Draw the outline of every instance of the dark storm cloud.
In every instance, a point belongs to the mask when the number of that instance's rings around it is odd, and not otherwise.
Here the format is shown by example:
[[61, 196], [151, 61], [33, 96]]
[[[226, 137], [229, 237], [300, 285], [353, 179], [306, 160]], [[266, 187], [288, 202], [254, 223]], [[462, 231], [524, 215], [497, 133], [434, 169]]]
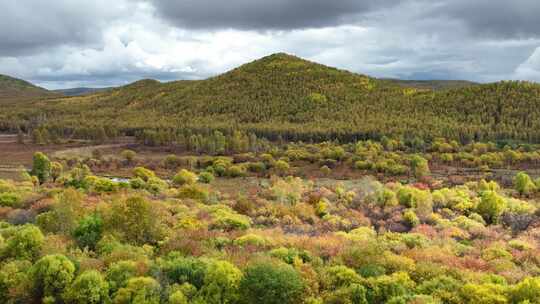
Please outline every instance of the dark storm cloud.
[[33, 0], [7, 0], [0, 3], [0, 56], [18, 56], [47, 50], [48, 48], [60, 45], [76, 45], [97, 42], [101, 36], [101, 31], [107, 20], [112, 19], [117, 11], [115, 5], [105, 6], [103, 1], [87, 1], [57, 0], [53, 1]]
[[50, 88], [81, 86], [102, 86], [119, 85], [142, 78], [155, 78], [166, 81], [176, 79], [199, 79], [218, 74], [244, 63], [275, 52], [287, 52], [328, 65], [378, 77], [399, 77], [409, 79], [466, 79], [484, 82], [505, 79], [540, 80], [540, 0], [166, 0], [0, 0], [0, 73], [31, 80]]
[[347, 23], [353, 16], [397, 4], [401, 0], [271, 0], [231, 0], [227, 1], [205, 0], [149, 0], [155, 7], [159, 15], [178, 26], [187, 28], [206, 29], [217, 29], [230, 28], [246, 30], [264, 30], [273, 29], [282, 30], [331, 26]]
[[489, 38], [496, 38], [515, 39], [535, 37], [540, 37], [540, 0], [438, 0], [439, 4], [434, 11], [428, 11], [426, 15], [431, 15], [435, 17], [447, 17], [453, 20], [458, 20], [463, 22], [473, 35], [483, 35]]

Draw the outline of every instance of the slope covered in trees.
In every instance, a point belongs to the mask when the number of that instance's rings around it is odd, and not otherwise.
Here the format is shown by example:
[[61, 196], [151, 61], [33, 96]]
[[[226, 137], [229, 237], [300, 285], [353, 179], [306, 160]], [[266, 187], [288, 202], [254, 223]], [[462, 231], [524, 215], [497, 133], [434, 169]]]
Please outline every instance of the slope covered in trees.
[[0, 102], [7, 99], [27, 98], [31, 98], [49, 96], [54, 96], [55, 94], [43, 88], [34, 85], [29, 82], [23, 80], [0, 74]]
[[0, 117], [0, 128], [30, 130], [41, 126], [71, 134], [79, 128], [92, 128], [99, 126], [116, 132], [132, 134], [142, 129], [195, 130], [224, 130], [239, 129], [272, 139], [313, 140], [340, 139], [346, 141], [369, 138], [378, 139], [384, 135], [391, 137], [418, 138], [429, 141], [438, 136], [462, 141], [509, 140], [540, 141], [540, 85], [524, 82], [503, 82], [483, 85], [459, 86], [453, 89], [434, 90], [430, 88], [404, 87], [402, 83], [378, 79], [328, 67], [285, 54], [275, 54], [252, 62], [219, 76], [199, 81], [179, 81], [168, 83], [145, 80], [123, 87], [93, 95], [35, 102], [28, 107], [8, 107]]

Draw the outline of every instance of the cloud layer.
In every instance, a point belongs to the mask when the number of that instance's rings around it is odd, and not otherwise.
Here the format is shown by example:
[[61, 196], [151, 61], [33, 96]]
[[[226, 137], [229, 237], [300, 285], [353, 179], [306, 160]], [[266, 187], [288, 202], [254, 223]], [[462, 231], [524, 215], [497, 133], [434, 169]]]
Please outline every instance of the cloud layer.
[[82, 45], [99, 43], [103, 31], [116, 19], [128, 13], [126, 5], [104, 0], [86, 1], [57, 0], [53, 1], [29, 0], [19, 0], [17, 1], [3, 1], [0, 5], [0, 50], [1, 56], [18, 56], [40, 51], [44, 52], [51, 47], [59, 45]]
[[154, 78], [165, 81], [176, 79], [200, 79], [223, 72], [238, 65], [274, 52], [288, 52], [329, 65], [379, 77], [396, 77], [410, 79], [463, 79], [486, 82], [508, 79], [540, 80], [540, 17], [540, 2], [533, 0], [476, 0], [342, 0], [338, 1], [316, 0], [233, 0], [229, 1], [207, 0], [126, 0], [106, 1], [61, 0], [45, 2], [38, 0], [19, 0], [0, 3], [0, 73], [24, 78], [49, 88], [122, 85], [142, 78]]
[[435, 15], [444, 16], [461, 21], [474, 33], [482, 35], [487, 35], [494, 38], [519, 38], [540, 37], [540, 19], [537, 17], [540, 12], [540, 1], [534, 0], [514, 0], [510, 1], [504, 0], [455, 0], [451, 1], [447, 0], [434, 0], [439, 2], [440, 4], [434, 12]]
[[180, 1], [170, 0], [151, 0], [160, 15], [179, 27], [205, 29], [217, 29], [230, 28], [246, 30], [261, 30], [278, 29], [282, 30], [306, 28], [334, 26], [353, 21], [355, 16], [362, 15], [372, 11], [396, 4], [400, 0], [367, 0], [363, 1], [351, 0], [330, 1], [326, 0], [276, 0], [272, 1], [264, 0], [237, 0], [227, 1], [205, 0], [184, 0]]

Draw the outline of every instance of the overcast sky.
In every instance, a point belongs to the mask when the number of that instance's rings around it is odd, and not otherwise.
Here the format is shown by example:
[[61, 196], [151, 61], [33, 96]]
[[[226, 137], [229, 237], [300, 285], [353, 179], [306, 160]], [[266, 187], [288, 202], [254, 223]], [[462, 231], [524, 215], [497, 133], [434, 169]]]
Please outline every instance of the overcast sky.
[[241, 64], [275, 52], [286, 52], [328, 65], [378, 77], [391, 77], [407, 79], [462, 79], [485, 82], [509, 79], [540, 81], [540, 0], [245, 0], [4, 0], [0, 5], [0, 73], [23, 78], [50, 89], [83, 86], [98, 87], [124, 84], [143, 78], [153, 78], [165, 81], [180, 79], [198, 79], [221, 73]]

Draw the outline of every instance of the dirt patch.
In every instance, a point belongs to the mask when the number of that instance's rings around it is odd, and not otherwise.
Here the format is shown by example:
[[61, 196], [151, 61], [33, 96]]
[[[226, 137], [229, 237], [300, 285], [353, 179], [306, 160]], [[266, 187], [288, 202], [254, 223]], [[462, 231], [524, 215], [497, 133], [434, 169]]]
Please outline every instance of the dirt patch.
[[83, 141], [74, 141], [69, 143], [61, 144], [37, 145], [27, 142], [24, 144], [17, 143], [17, 136], [9, 134], [0, 134], [0, 165], [15, 167], [24, 166], [29, 166], [32, 161], [32, 157], [35, 152], [42, 152], [54, 158], [57, 157], [85, 157], [90, 156], [92, 151], [95, 149], [119, 151], [125, 146], [133, 143], [134, 139], [129, 137], [120, 138], [113, 143], [101, 145], [96, 145]]
[[43, 145], [21, 144], [14, 142], [2, 141], [4, 142], [0, 142], [0, 165], [19, 166], [29, 166], [32, 161], [32, 157], [34, 153], [40, 151], [45, 153], [50, 154], [56, 151], [77, 146], [75, 145]]
[[92, 152], [95, 150], [106, 150], [113, 149], [117, 151], [125, 147], [125, 144], [109, 144], [105, 145], [99, 145], [91, 146], [75, 147], [63, 149], [55, 152], [51, 155], [54, 158], [72, 158], [76, 157], [83, 158], [88, 158], [92, 157]]

